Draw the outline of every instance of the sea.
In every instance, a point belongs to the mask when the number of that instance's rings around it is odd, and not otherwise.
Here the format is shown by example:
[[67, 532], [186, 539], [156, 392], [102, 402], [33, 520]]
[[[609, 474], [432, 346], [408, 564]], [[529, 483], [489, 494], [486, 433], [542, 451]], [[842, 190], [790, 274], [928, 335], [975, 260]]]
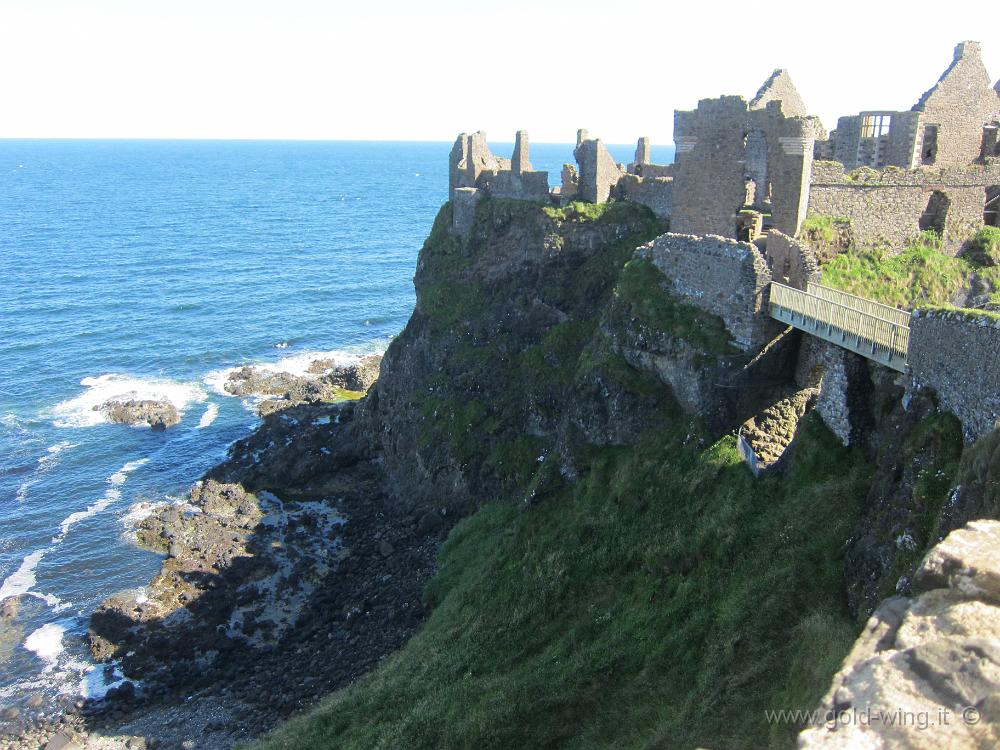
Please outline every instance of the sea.
[[[36, 695], [50, 707], [73, 696], [98, 698], [123, 678], [115, 665], [95, 665], [84, 642], [90, 614], [106, 596], [125, 589], [141, 600], [144, 586], [160, 567], [160, 556], [134, 546], [134, 526], [160, 503], [182, 502], [192, 483], [225, 456], [228, 447], [258, 425], [253, 402], [226, 394], [222, 387], [227, 371], [248, 363], [296, 373], [319, 356], [345, 361], [384, 348], [406, 323], [414, 304], [413, 273], [419, 249], [447, 195], [449, 143], [388, 142], [0, 140], [0, 708], [23, 706]], [[94, 407], [120, 395], [170, 400], [182, 414], [182, 422], [162, 432], [108, 423]], [[532, 144], [531, 160], [557, 184], [562, 163], [573, 161], [571, 144]], [[609, 146], [617, 161], [631, 161], [632, 146]], [[671, 162], [671, 149], [653, 147], [653, 161]], [[513, 144], [496, 143], [493, 152], [507, 156]]]

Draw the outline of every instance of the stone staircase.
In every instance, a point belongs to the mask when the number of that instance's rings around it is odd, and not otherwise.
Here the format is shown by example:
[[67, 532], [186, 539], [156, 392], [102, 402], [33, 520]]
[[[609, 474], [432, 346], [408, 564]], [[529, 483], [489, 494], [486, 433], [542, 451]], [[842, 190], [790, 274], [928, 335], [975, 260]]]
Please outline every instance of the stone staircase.
[[796, 434], [799, 421], [815, 404], [819, 394], [819, 388], [809, 387], [797, 391], [777, 401], [743, 423], [738, 432], [738, 445], [741, 456], [757, 477], [778, 468]]

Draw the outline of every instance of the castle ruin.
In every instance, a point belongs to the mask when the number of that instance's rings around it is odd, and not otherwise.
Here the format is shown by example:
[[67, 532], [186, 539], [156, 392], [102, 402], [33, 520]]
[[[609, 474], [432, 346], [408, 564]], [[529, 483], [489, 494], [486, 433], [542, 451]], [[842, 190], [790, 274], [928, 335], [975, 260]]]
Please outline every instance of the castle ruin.
[[[533, 201], [548, 205], [616, 200], [645, 204], [672, 230], [638, 251], [663, 271], [674, 295], [722, 320], [743, 356], [760, 360], [786, 324], [806, 332], [795, 376], [800, 387], [817, 387], [811, 373], [822, 372], [815, 409], [845, 445], [857, 434], [853, 393], [876, 378], [906, 378], [906, 389], [934, 388], [943, 406], [959, 415], [970, 440], [989, 432], [1000, 417], [995, 371], [982, 368], [1000, 356], [1000, 323], [975, 311], [910, 313], [821, 286], [820, 260], [799, 233], [808, 214], [834, 218], [847, 228], [851, 245], [899, 250], [927, 230], [939, 235], [943, 252], [954, 253], [980, 228], [1000, 225], [1000, 82], [991, 86], [977, 41], [957, 44], [951, 65], [909, 111], [867, 111], [841, 118], [830, 134], [808, 111], [786, 70], [775, 70], [752, 99], [729, 95], [699, 101], [694, 110], [674, 112], [675, 161], [668, 165], [652, 164], [649, 138], [639, 138], [632, 163], [617, 164], [602, 141], [578, 130], [573, 163], [563, 165], [560, 184], [550, 189], [547, 172], [532, 170], [526, 132], [518, 132], [511, 160], [492, 155], [483, 133], [460, 134], [451, 152], [449, 186], [453, 233], [464, 237], [473, 229], [476, 206], [485, 196]], [[686, 376], [670, 382], [681, 402], [695, 410], [712, 399], [711, 385]]]
[[483, 133], [460, 134], [451, 152], [449, 198], [454, 204], [454, 230], [460, 234], [468, 230], [476, 202], [484, 195], [547, 202], [628, 200], [646, 205], [662, 218], [669, 218], [673, 232], [754, 240], [770, 229], [794, 238], [808, 213], [840, 217], [850, 222], [853, 241], [859, 245], [899, 245], [930, 229], [941, 235], [946, 250], [956, 252], [962, 240], [984, 225], [998, 226], [1000, 217], [1000, 82], [991, 85], [978, 42], [958, 43], [951, 65], [909, 111], [868, 111], [842, 118], [828, 136], [817, 117], [810, 116], [787, 71], [777, 69], [749, 102], [739, 95], [700, 100], [695, 110], [674, 112], [675, 162], [668, 165], [651, 164], [648, 138], [639, 138], [633, 163], [618, 165], [600, 140], [578, 130], [573, 164], [563, 165], [560, 185], [549, 189], [547, 173], [531, 170], [526, 132], [519, 131], [511, 160], [492, 155]]

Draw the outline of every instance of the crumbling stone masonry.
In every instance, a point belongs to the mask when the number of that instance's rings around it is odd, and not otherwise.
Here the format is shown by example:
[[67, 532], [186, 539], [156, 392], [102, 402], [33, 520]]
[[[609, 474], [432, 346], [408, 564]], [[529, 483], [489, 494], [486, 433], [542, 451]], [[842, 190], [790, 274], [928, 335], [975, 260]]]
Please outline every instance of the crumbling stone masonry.
[[512, 160], [507, 160], [493, 155], [487, 143], [485, 134], [480, 131], [471, 135], [463, 133], [459, 135], [451, 151], [449, 161], [449, 199], [453, 204], [452, 231], [457, 234], [466, 234], [470, 228], [476, 205], [483, 194], [532, 201], [549, 202], [550, 198], [547, 171], [532, 171], [529, 156], [528, 137], [526, 131], [517, 131]]
[[624, 174], [624, 170], [616, 163], [600, 140], [586, 138], [586, 131], [581, 131], [578, 135], [578, 144], [573, 154], [579, 166], [579, 181], [577, 192], [580, 199], [590, 202], [599, 203], [607, 201]]
[[483, 196], [482, 192], [475, 188], [461, 187], [455, 189], [452, 194], [451, 204], [452, 210], [452, 232], [461, 236], [467, 236], [474, 225], [476, 207]]
[[801, 387], [820, 387], [815, 409], [831, 432], [846, 446], [856, 444], [870, 425], [870, 406], [867, 397], [872, 388], [871, 372], [878, 372], [882, 377], [891, 378], [899, 374], [845, 349], [811, 336], [804, 335], [796, 368], [795, 381]]
[[962, 310], [917, 310], [912, 314], [910, 331], [909, 358], [913, 387], [928, 387], [936, 391], [940, 407], [955, 414], [962, 422], [967, 439], [974, 440], [991, 432], [1000, 418], [1000, 320], [991, 315]]
[[671, 177], [648, 176], [644, 177], [629, 173], [622, 176], [617, 186], [616, 195], [622, 199], [644, 205], [651, 209], [656, 216], [663, 218], [668, 218], [672, 215], [673, 201], [673, 181]]
[[990, 186], [1000, 186], [1000, 159], [991, 158], [983, 165], [954, 166], [937, 169], [920, 168], [911, 170], [891, 168], [880, 170], [862, 169], [848, 174], [838, 162], [817, 162], [813, 163], [809, 207], [811, 213], [850, 219], [852, 237], [858, 245], [900, 247], [917, 236], [923, 229], [934, 229], [942, 235], [945, 250], [956, 251], [962, 242], [983, 226]]
[[746, 208], [772, 215], [772, 226], [787, 234], [795, 235], [806, 213], [815, 139], [825, 135], [819, 119], [800, 115], [804, 108], [786, 72], [775, 71], [749, 105], [743, 97], [731, 96], [700, 100], [696, 111], [675, 111], [674, 126], [676, 149], [674, 172], [672, 228], [679, 232], [733, 237], [737, 235], [738, 213]]
[[990, 79], [981, 58], [979, 42], [965, 41], [956, 46], [953, 61], [935, 85], [925, 93], [910, 111], [869, 111], [839, 119], [837, 128], [831, 133], [826, 158], [832, 157], [850, 169], [860, 166], [879, 168], [890, 166], [912, 169], [921, 166], [942, 166], [967, 165], [993, 154], [1000, 111], [1000, 94], [990, 83]]
[[885, 245], [897, 248], [912, 240], [921, 230], [933, 230], [942, 235], [945, 250], [952, 252], [985, 223], [997, 225], [1000, 214], [989, 202], [1000, 194], [1000, 83], [993, 87], [982, 62], [979, 43], [968, 41], [957, 45], [952, 63], [930, 90], [908, 112], [872, 111], [840, 119], [829, 140], [818, 142], [814, 150], [820, 160], [813, 164], [809, 202], [809, 212], [850, 219], [853, 238], [861, 245]]
[[[957, 46], [953, 61], [938, 81], [909, 112], [868, 112], [842, 119], [828, 140], [818, 119], [810, 117], [787, 71], [776, 69], [749, 103], [738, 95], [701, 100], [695, 110], [675, 112], [676, 161], [670, 165], [652, 165], [649, 138], [640, 138], [631, 165], [617, 165], [602, 142], [580, 129], [574, 153], [578, 165], [564, 164], [561, 186], [549, 191], [547, 173], [531, 169], [527, 133], [519, 130], [511, 160], [492, 155], [482, 132], [459, 135], [450, 155], [449, 198], [454, 200], [457, 189], [470, 188], [493, 196], [545, 202], [628, 200], [648, 206], [678, 233], [756, 238], [760, 229], [795, 238], [807, 212], [848, 219], [856, 244], [902, 247], [927, 228], [942, 234], [945, 250], [956, 251], [964, 240], [985, 224], [1000, 225], [1000, 83], [991, 88], [977, 42], [963, 42]], [[456, 230], [475, 199], [463, 194], [464, 205], [455, 211]], [[780, 253], [789, 248], [779, 236]]]
[[510, 163], [506, 160], [494, 156], [488, 146], [485, 133], [479, 131], [470, 135], [463, 133], [459, 135], [451, 151], [449, 161], [449, 201], [455, 189], [461, 187], [469, 187], [476, 188], [480, 175], [485, 171], [497, 172], [510, 169]]
[[787, 70], [776, 69], [760, 88], [748, 107], [752, 110], [764, 109], [772, 101], [778, 101], [782, 103], [782, 111], [786, 117], [808, 117], [808, 112]]
[[637, 257], [646, 258], [653, 262], [671, 283], [671, 291], [703, 311], [716, 315], [723, 320], [736, 345], [744, 351], [757, 351], [774, 338], [781, 326], [768, 316], [766, 296], [771, 277], [765, 259], [754, 245], [716, 236], [701, 237], [668, 233], [637, 249]]
[[819, 283], [821, 279], [820, 263], [815, 253], [804, 243], [798, 241], [776, 230], [771, 230], [767, 239], [765, 255], [770, 267], [774, 281], [799, 289], [805, 289], [809, 283]]

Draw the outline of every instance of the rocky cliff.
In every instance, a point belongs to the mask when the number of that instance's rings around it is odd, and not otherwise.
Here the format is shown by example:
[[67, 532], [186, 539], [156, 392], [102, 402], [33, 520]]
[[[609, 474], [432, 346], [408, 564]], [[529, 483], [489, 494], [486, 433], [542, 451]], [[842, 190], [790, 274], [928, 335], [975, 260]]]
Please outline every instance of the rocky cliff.
[[[557, 210], [522, 201], [488, 199], [480, 202], [467, 235], [451, 234], [450, 206], [443, 207], [418, 259], [414, 316], [384, 354], [378, 381], [358, 404], [297, 403], [274, 413], [192, 492], [189, 509], [165, 511], [144, 524], [142, 541], [168, 555], [146, 602], [118, 596], [93, 616], [91, 645], [167, 696], [190, 682], [240, 695], [239, 717], [256, 733], [325, 692], [344, 686], [419, 633], [370, 676], [281, 730], [271, 746], [443, 747], [492, 746], [790, 746], [800, 725], [767, 721], [769, 708], [815, 706], [863, 621], [887, 594], [908, 594], [921, 556], [945, 533], [975, 516], [996, 514], [992, 444], [963, 448], [960, 426], [925, 393], [904, 402], [901, 384], [855, 361], [844, 416], [857, 440], [846, 449], [811, 407], [807, 351], [795, 333], [781, 332], [761, 351], [747, 351], [722, 318], [691, 302], [655, 262], [655, 246], [636, 251], [666, 229], [650, 211], [633, 203], [575, 204]], [[733, 431], [758, 414], [752, 425], [782, 424], [782, 474], [755, 479], [740, 458]], [[793, 421], [772, 418], [781, 404], [802, 401]], [[214, 736], [220, 746], [236, 737], [223, 726]]]

